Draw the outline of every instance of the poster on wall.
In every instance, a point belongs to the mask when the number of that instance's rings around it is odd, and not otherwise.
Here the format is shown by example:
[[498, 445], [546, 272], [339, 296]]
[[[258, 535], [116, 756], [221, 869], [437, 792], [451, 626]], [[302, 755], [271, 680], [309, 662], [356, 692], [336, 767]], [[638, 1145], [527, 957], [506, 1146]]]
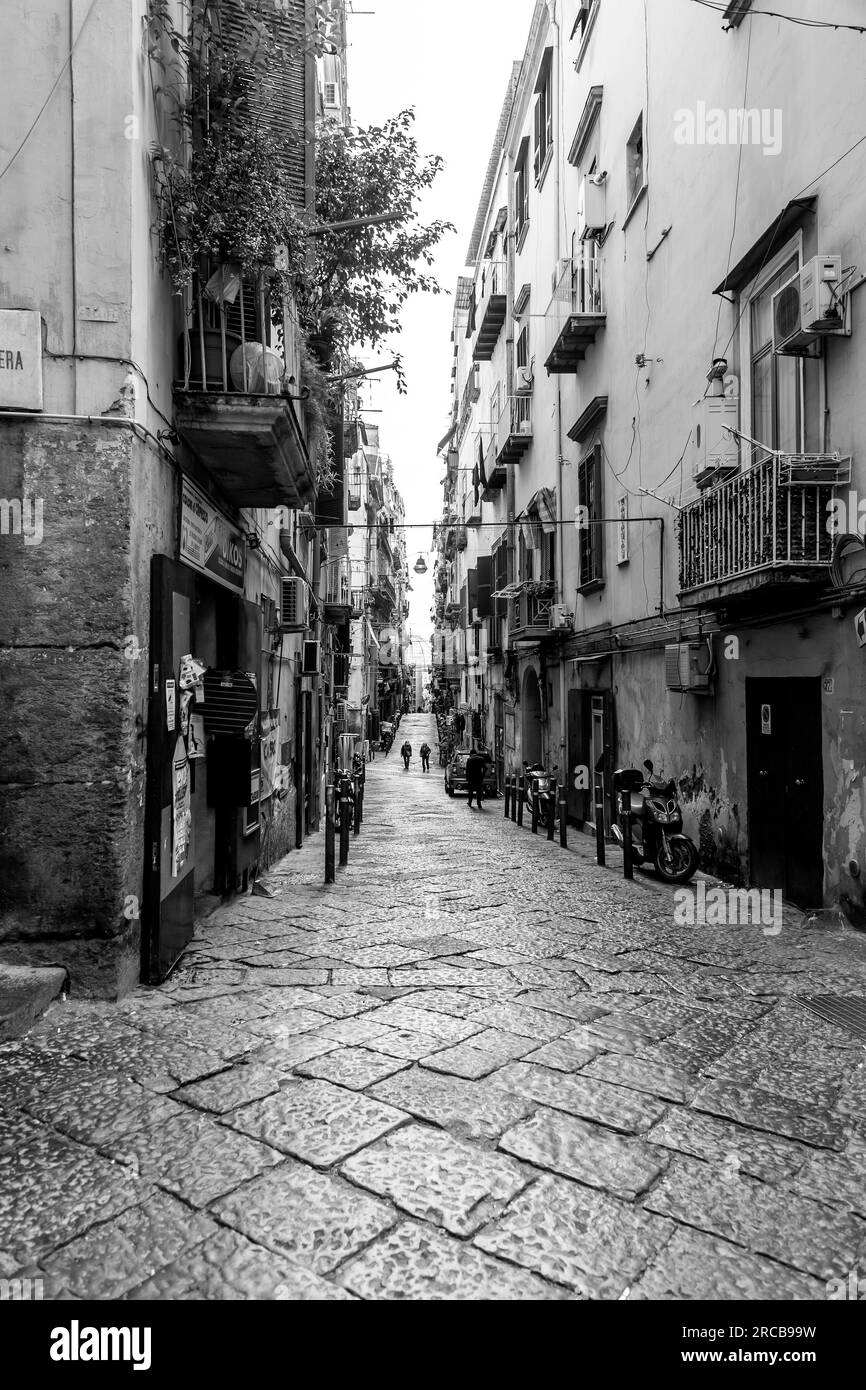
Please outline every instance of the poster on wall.
[[262, 719], [261, 751], [261, 799], [265, 800], [272, 796], [279, 786], [278, 775], [281, 748], [280, 725], [279, 713], [273, 713]]
[[172, 878], [178, 877], [189, 856], [191, 831], [190, 776], [186, 747], [183, 738], [179, 736], [176, 742], [172, 768], [172, 815], [173, 827], [172, 850]]
[[182, 482], [180, 526], [179, 559], [216, 582], [236, 592], [243, 592], [245, 571], [246, 545], [244, 534], [221, 512], [207, 496], [185, 477]]
[[203, 713], [190, 712], [188, 742], [188, 756], [190, 761], [206, 759], [206, 734]]

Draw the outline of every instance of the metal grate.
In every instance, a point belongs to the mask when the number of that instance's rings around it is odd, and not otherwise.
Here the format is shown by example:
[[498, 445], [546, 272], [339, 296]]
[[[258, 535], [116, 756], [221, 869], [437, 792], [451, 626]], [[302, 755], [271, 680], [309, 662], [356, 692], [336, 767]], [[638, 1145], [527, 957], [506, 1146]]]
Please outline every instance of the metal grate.
[[799, 1002], [808, 1010], [836, 1026], [845, 1029], [857, 1037], [866, 1039], [866, 998], [828, 995], [818, 996], [798, 996]]

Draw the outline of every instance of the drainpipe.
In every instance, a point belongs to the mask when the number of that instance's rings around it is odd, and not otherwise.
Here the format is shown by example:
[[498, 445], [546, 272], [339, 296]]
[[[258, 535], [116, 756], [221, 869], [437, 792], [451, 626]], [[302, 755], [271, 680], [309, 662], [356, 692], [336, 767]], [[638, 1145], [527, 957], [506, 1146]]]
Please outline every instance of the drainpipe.
[[[563, 59], [560, 24], [556, 16], [556, 0], [552, 0], [552, 22], [556, 32], [557, 72], [557, 108], [560, 116], [555, 162], [555, 190], [556, 208], [555, 241], [556, 263], [558, 268], [561, 258], [561, 220], [565, 220], [561, 197], [562, 177], [562, 163], [564, 146], [563, 91]], [[560, 785], [565, 780], [567, 771], [567, 728], [565, 664], [561, 644], [558, 651], [559, 661], [559, 717], [560, 731], [557, 775]], [[562, 423], [562, 390], [560, 377], [557, 373], [557, 417], [556, 436], [557, 458], [557, 519], [564, 524], [563, 434]], [[560, 603], [565, 603], [565, 525], [558, 526], [557, 542], [558, 598]]]
[[[506, 389], [509, 402], [514, 388], [514, 365], [513, 358], [514, 336], [513, 319], [515, 296], [516, 246], [514, 195], [514, 162], [512, 148], [506, 151], [507, 204], [509, 209], [506, 240], [507, 254], [507, 298], [506, 319], [509, 335], [506, 342], [506, 356], [507, 376]], [[515, 507], [516, 491], [514, 466], [509, 466], [506, 476], [507, 563], [506, 568], [506, 582], [510, 584], [516, 581]], [[505, 649], [502, 655], [503, 694], [503, 708], [505, 693], [505, 663], [508, 655]], [[503, 760], [507, 766], [508, 758], [503, 731]], [[510, 623], [508, 612], [510, 604], [507, 600], [506, 619]], [[516, 718], [513, 722], [516, 737]], [[512, 758], [515, 752], [512, 748]]]

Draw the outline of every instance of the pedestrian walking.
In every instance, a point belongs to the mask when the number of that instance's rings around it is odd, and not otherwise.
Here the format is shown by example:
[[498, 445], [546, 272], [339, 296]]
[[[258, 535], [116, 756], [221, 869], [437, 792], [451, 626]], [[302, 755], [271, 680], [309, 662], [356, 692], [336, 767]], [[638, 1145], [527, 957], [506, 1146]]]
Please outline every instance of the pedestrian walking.
[[420, 754], [422, 762], [422, 772], [429, 773], [430, 769], [429, 765], [429, 761], [431, 753], [431, 749], [425, 740], [420, 749]]
[[466, 774], [468, 794], [468, 806], [472, 809], [473, 797], [477, 800], [478, 809], [482, 809], [484, 772], [486, 764], [490, 759], [486, 751], [475, 748], [468, 755], [466, 765]]
[[412, 747], [408, 740], [405, 740], [401, 748], [401, 755], [404, 761], [404, 769], [408, 771], [410, 762], [412, 755]]

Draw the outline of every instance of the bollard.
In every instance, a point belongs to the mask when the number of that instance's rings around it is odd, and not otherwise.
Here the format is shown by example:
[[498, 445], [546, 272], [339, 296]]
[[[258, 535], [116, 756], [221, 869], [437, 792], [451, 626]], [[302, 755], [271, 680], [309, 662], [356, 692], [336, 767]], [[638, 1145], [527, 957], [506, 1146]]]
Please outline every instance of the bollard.
[[552, 779], [550, 793], [550, 812], [548, 820], [547, 835], [548, 842], [554, 841], [557, 801], [557, 784], [556, 779]]
[[364, 806], [365, 782], [365, 774], [361, 777], [360, 785], [359, 808], [359, 818], [360, 824], [363, 824], [364, 814], [363, 816]]
[[335, 790], [333, 784], [328, 784], [326, 788], [326, 815], [325, 838], [325, 884], [331, 884], [335, 883], [335, 839], [334, 804]]
[[560, 846], [567, 849], [567, 795], [564, 787], [560, 790], [559, 799], [560, 821]]
[[532, 792], [532, 802], [531, 829], [533, 834], [537, 836], [539, 817], [539, 795], [536, 787]]
[[356, 773], [353, 780], [354, 798], [354, 807], [353, 830], [354, 836], [358, 836], [360, 831], [361, 819], [361, 779]]
[[521, 775], [519, 778], [519, 793], [517, 809], [517, 824], [522, 827], [523, 823], [525, 796], [525, 778]]
[[595, 791], [595, 819], [597, 864], [605, 867], [606, 861], [604, 821], [604, 795], [600, 784], [596, 784]]
[[347, 866], [349, 855], [349, 840], [351, 828], [351, 807], [350, 782], [346, 773], [342, 771], [340, 781], [340, 845], [339, 862], [341, 867]]
[[504, 818], [509, 820], [510, 810], [510, 784], [511, 780], [509, 776], [506, 776], [504, 784]]
[[623, 791], [621, 795], [621, 805], [623, 840], [623, 869], [624, 879], [633, 880], [632, 841], [631, 798], [631, 791]]

